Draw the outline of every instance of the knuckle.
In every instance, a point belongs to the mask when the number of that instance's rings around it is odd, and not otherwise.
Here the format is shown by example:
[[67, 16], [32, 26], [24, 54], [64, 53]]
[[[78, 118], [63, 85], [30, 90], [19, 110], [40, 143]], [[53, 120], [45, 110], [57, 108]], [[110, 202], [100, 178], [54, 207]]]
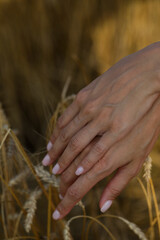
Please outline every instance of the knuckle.
[[105, 157], [106, 158], [102, 158], [99, 162], [100, 165], [102, 169], [108, 172], [110, 170], [111, 166], [111, 162], [112, 160]]
[[69, 172], [63, 172], [61, 175], [61, 181], [65, 183], [69, 183], [70, 181], [70, 176]]
[[87, 94], [86, 91], [82, 90], [76, 95], [76, 96], [75, 100], [78, 105], [81, 105], [82, 103], [85, 99]]
[[62, 142], [66, 142], [68, 140], [68, 136], [66, 130], [63, 130], [60, 135], [60, 139]]
[[98, 181], [100, 177], [100, 176], [97, 171], [95, 171], [94, 169], [85, 173], [85, 177], [87, 181], [87, 182], [92, 183], [93, 181], [93, 183]]
[[77, 126], [81, 121], [82, 120], [81, 115], [79, 112], [77, 115], [73, 120], [74, 124]]
[[106, 173], [104, 174], [108, 175], [113, 172], [114, 167], [112, 159], [113, 159], [112, 155], [111, 157], [108, 157], [107, 155], [105, 156], [98, 161], [97, 168], [97, 172], [101, 174], [102, 173]]
[[53, 141], [54, 142], [59, 135], [59, 129], [57, 125], [56, 125], [53, 131], [53, 133], [51, 137], [51, 141]]
[[119, 189], [115, 187], [111, 186], [113, 187], [109, 187], [109, 191], [114, 199], [115, 198], [116, 198], [120, 193]]
[[69, 188], [67, 191], [68, 196], [73, 199], [77, 200], [80, 199], [80, 195], [78, 189], [72, 186], [70, 187]]
[[50, 137], [50, 141], [53, 143], [56, 139], [56, 134], [55, 133]]
[[74, 151], [78, 149], [80, 144], [79, 143], [79, 139], [78, 141], [77, 137], [73, 137], [70, 142], [70, 148], [73, 152]]
[[103, 154], [105, 149], [104, 150], [104, 146], [100, 143], [99, 143], [95, 144], [95, 146], [93, 148], [94, 153], [96, 153], [98, 155], [102, 155]]
[[119, 118], [115, 118], [117, 119], [114, 119], [111, 125], [111, 129], [112, 133], [117, 134], [121, 133], [124, 129], [125, 131], [126, 126], [125, 121], [124, 123], [123, 119]]
[[93, 172], [96, 176], [97, 175], [104, 173], [104, 170], [106, 173], [106, 162], [102, 159], [98, 160], [98, 161], [95, 168], [94, 167]]
[[92, 160], [93, 159], [87, 158], [83, 160], [83, 165], [84, 165], [86, 170], [90, 170], [88, 169], [93, 165]]
[[93, 114], [95, 111], [95, 104], [94, 106], [93, 102], [88, 102], [84, 108], [83, 111], [83, 115], [93, 115]]
[[118, 118], [114, 120], [112, 124], [112, 130], [115, 131], [119, 131], [120, 127], [121, 129], [121, 124], [119, 119]]
[[57, 122], [57, 127], [60, 129], [63, 127], [64, 117], [62, 114], [58, 119]]
[[111, 166], [110, 162], [107, 162], [106, 159], [102, 158], [99, 162], [98, 166], [99, 170], [98, 168], [99, 172], [104, 172], [104, 171], [108, 174], [111, 170]]
[[85, 172], [87, 173], [85, 175], [87, 180], [90, 181], [92, 180], [93, 176], [94, 175], [89, 172]]

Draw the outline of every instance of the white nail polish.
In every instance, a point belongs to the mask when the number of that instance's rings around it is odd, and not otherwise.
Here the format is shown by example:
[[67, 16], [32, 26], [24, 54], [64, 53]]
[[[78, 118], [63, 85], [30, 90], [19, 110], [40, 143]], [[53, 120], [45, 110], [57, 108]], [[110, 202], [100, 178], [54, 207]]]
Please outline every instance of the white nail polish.
[[59, 172], [60, 167], [58, 163], [53, 167], [52, 172], [53, 174], [57, 174], [58, 170]]
[[50, 140], [47, 146], [47, 150], [50, 151], [53, 146], [53, 144], [51, 142]]
[[42, 163], [45, 167], [46, 166], [50, 163], [50, 159], [51, 160], [49, 155], [47, 154], [42, 161]]
[[62, 201], [63, 198], [64, 197], [60, 194], [59, 193], [59, 197]]
[[52, 216], [54, 220], [55, 218], [55, 220], [59, 219], [60, 215], [59, 211], [57, 210], [55, 210]]
[[76, 175], [80, 175], [82, 172], [83, 174], [84, 168], [80, 166], [80, 168], [79, 166], [75, 173]]
[[109, 200], [105, 202], [101, 209], [102, 214], [103, 213], [109, 209], [112, 204], [112, 200]]

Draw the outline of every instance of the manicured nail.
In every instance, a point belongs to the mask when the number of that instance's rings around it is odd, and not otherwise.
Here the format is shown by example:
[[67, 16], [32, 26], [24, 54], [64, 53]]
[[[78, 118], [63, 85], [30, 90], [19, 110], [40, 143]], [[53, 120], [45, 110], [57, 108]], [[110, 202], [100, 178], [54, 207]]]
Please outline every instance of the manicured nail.
[[52, 172], [53, 174], [57, 174], [58, 170], [59, 172], [60, 167], [58, 163], [53, 167]]
[[47, 146], [47, 150], [50, 151], [53, 146], [53, 144], [51, 142], [50, 140]]
[[52, 216], [54, 220], [55, 219], [56, 220], [60, 218], [60, 214], [58, 210], [55, 210]]
[[62, 201], [63, 198], [64, 197], [60, 194], [59, 193], [59, 197]]
[[51, 160], [49, 155], [47, 154], [42, 161], [42, 163], [45, 167], [46, 166], [50, 163], [50, 159]]
[[79, 166], [75, 173], [76, 175], [80, 175], [82, 172], [83, 174], [84, 168], [80, 166], [80, 168]]
[[109, 209], [112, 204], [112, 202], [113, 201], [109, 200], [105, 202], [101, 209], [102, 214], [103, 213]]

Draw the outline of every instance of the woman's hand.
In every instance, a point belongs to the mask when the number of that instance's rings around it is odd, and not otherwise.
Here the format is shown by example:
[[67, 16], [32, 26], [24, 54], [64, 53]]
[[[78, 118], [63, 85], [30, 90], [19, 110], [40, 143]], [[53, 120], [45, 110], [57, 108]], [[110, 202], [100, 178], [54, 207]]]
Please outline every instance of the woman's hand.
[[[116, 170], [114, 177], [110, 180], [108, 184], [104, 190], [101, 197], [99, 205], [102, 212], [104, 212], [111, 206], [112, 202], [120, 193], [126, 185], [131, 179], [137, 175], [144, 161], [147, 157], [151, 150], [160, 132], [160, 111], [160, 97], [158, 97], [151, 108], [146, 114], [138, 123], [135, 128], [130, 131], [128, 135], [112, 146], [105, 154], [92, 168], [92, 169], [77, 178], [73, 173], [75, 169], [74, 162], [65, 170], [61, 176], [61, 192], [64, 197], [53, 214], [53, 219], [60, 219], [67, 215], [77, 202], [98, 182], [107, 176], [108, 176]], [[81, 157], [76, 161], [82, 161]]]
[[[60, 174], [65, 171], [67, 172], [67, 169], [75, 158], [77, 157], [96, 136], [101, 136], [97, 142], [93, 146], [80, 163], [76, 171], [76, 175], [83, 174], [71, 186], [77, 185], [77, 196], [82, 196], [98, 181], [117, 169], [119, 174], [125, 170], [129, 165], [131, 168], [130, 162], [136, 162], [131, 159], [133, 157], [129, 149], [132, 149], [136, 155], [135, 148], [137, 131], [141, 131], [141, 122], [145, 120], [146, 115], [151, 113], [156, 100], [158, 99], [160, 91], [160, 43], [158, 42], [147, 47], [121, 60], [106, 72], [95, 80], [85, 88], [78, 93], [75, 100], [66, 110], [58, 120], [58, 121], [48, 146], [48, 154], [43, 160], [43, 165], [51, 165], [58, 157], [59, 159], [53, 170], [53, 174]], [[137, 146], [136, 144], [136, 151], [140, 151], [142, 145], [147, 143], [142, 138]], [[107, 159], [107, 168], [114, 163], [110, 170], [103, 174], [106, 160], [103, 159]], [[82, 181], [84, 181], [83, 193], [78, 193], [78, 181], [81, 188]], [[119, 158], [115, 161], [109, 160], [108, 155], [112, 158], [112, 154]], [[135, 137], [130, 140], [131, 145], [127, 147], [128, 142], [131, 134]], [[72, 207], [75, 201], [75, 197], [70, 198]], [[87, 179], [94, 179], [91, 186], [87, 181]], [[143, 154], [146, 158], [146, 151], [149, 152], [144, 147]], [[139, 156], [138, 167], [143, 161]], [[152, 126], [152, 134], [155, 130], [157, 126]], [[127, 181], [124, 175], [124, 185], [126, 185]], [[66, 194], [62, 202], [65, 205]], [[113, 148], [116, 153], [111, 152]], [[149, 139], [151, 136], [145, 135]], [[99, 178], [95, 177], [100, 174]]]

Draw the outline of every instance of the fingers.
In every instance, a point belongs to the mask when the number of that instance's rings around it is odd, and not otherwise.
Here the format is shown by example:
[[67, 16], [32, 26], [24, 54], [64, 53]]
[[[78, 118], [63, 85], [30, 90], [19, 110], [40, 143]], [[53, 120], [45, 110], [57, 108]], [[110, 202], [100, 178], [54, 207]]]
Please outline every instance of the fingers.
[[[75, 100], [68, 106], [68, 109], [67, 107], [61, 116], [60, 116], [57, 122], [58, 129], [59, 127], [60, 129], [66, 126], [76, 115], [79, 111], [79, 106]], [[54, 136], [54, 131], [53, 134]]]
[[[53, 171], [54, 174], [59, 174], [63, 172], [70, 164], [81, 151], [93, 140], [98, 133], [99, 131], [99, 129], [96, 122], [94, 121], [88, 124], [83, 128], [75, 135], [72, 137], [68, 145], [59, 159], [56, 165], [54, 166]], [[51, 153], [51, 158], [53, 163], [53, 149]], [[56, 148], [57, 153], [54, 152], [54, 160], [56, 155], [58, 154], [58, 151]], [[55, 147], [57, 146], [55, 143]]]
[[[116, 149], [115, 147], [117, 142], [119, 142], [122, 144], [125, 140], [127, 145], [127, 141], [133, 141], [132, 145], [137, 143], [133, 140], [138, 137], [139, 144], [140, 143], [145, 141], [147, 145], [147, 139], [149, 140], [154, 131], [150, 126], [157, 126], [157, 121], [159, 121], [159, 119], [156, 113], [157, 112], [158, 112], [160, 108], [159, 99], [157, 98], [154, 103], [153, 107], [152, 108], [139, 122], [130, 132], [129, 134], [129, 138], [125, 137], [126, 131], [121, 132], [121, 131], [117, 130], [120, 129], [121, 122], [120, 120], [120, 124], [112, 124], [112, 128], [102, 136], [100, 140], [94, 146], [88, 154], [83, 160], [77, 168], [75, 173], [76, 175], [80, 175], [85, 173], [91, 169], [104, 155], [112, 146]], [[139, 129], [141, 129], [143, 133], [144, 134], [140, 134]], [[157, 133], [158, 134], [159, 133], [159, 129], [158, 128]], [[125, 125], [123, 124], [124, 126], [125, 131], [127, 128], [125, 130]], [[153, 117], [151, 119], [151, 116], [155, 116]], [[141, 148], [138, 149], [141, 150]], [[129, 149], [126, 150], [129, 151]]]
[[[48, 154], [45, 157], [42, 162], [45, 166], [52, 164], [59, 156], [64, 150], [68, 143], [75, 133], [81, 129], [88, 121], [88, 118], [86, 117], [81, 117], [81, 115], [79, 112], [75, 117], [67, 126], [60, 130], [55, 129], [57, 130], [54, 131], [59, 131], [59, 135], [57, 136], [59, 137], [52, 136], [52, 142], [49, 142], [47, 147], [49, 151], [48, 150]], [[54, 141], [53, 139], [55, 137]], [[55, 144], [52, 144], [53, 143]]]
[[77, 178], [76, 174], [75, 176], [75, 171], [78, 165], [82, 160], [88, 153], [94, 144], [98, 141], [99, 137], [97, 137], [82, 151], [72, 163], [60, 176], [60, 189], [59, 187], [60, 191], [59, 191], [62, 197], [63, 196], [64, 196], [66, 192], [69, 187]]
[[74, 118], [79, 111], [79, 107], [76, 103], [76, 101], [73, 101], [58, 119], [52, 135], [51, 134], [50, 140], [47, 146], [47, 150], [50, 151], [53, 146], [54, 143], [57, 138], [58, 137], [61, 130], [63, 128]]
[[75, 205], [76, 203], [80, 201], [85, 194], [99, 181], [99, 179], [93, 176], [88, 175], [90, 174], [86, 174], [81, 176], [68, 188], [68, 189], [64, 197], [57, 207], [53, 214], [53, 217], [55, 220], [60, 219], [67, 215]]
[[[47, 146], [47, 150], [50, 151], [53, 145], [53, 144], [58, 136], [62, 128], [66, 127], [73, 119], [78, 120], [75, 118], [77, 114], [79, 118], [78, 112], [79, 113], [82, 106], [86, 99], [89, 95], [91, 86], [93, 86], [95, 85], [95, 81], [93, 81], [93, 82], [83, 89], [77, 94], [75, 99], [67, 108], [64, 112], [59, 118], [56, 124], [56, 126], [51, 137], [51, 139]], [[77, 128], [78, 126], [78, 122], [76, 121], [74, 122], [77, 122]], [[82, 117], [85, 118], [85, 116]]]
[[130, 180], [138, 174], [140, 168], [144, 161], [144, 159], [140, 160], [142, 161], [137, 161], [133, 163], [130, 163], [118, 169], [117, 173], [115, 175], [110, 181], [107, 185], [102, 194], [99, 204], [101, 212], [103, 212], [103, 213], [109, 209], [112, 204], [113, 200], [118, 196], [128, 183]]
[[104, 156], [104, 155], [113, 143], [115, 143], [115, 135], [109, 131], [101, 137], [99, 141], [95, 144], [91, 150], [85, 157], [78, 167], [77, 168], [75, 173], [77, 176], [85, 173], [92, 168], [95, 163]]
[[126, 164], [126, 158], [123, 158], [123, 155], [122, 157], [122, 161], [117, 161], [119, 154], [115, 153], [111, 160], [111, 156], [112, 154], [105, 158], [104, 157], [88, 172], [78, 177], [76, 181], [68, 188], [65, 195], [63, 199], [57, 207], [57, 208], [53, 214], [53, 218], [57, 220], [58, 219], [62, 218], [68, 214], [77, 202], [81, 200], [84, 195], [98, 182], [102, 179], [110, 174], [122, 165]]

